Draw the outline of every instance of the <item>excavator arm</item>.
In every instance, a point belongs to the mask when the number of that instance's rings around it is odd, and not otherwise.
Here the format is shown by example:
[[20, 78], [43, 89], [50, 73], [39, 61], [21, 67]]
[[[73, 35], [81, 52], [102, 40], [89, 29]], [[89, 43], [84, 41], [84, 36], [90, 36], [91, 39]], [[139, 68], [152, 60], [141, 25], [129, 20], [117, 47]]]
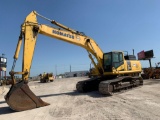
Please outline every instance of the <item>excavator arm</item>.
[[[64, 41], [81, 47], [87, 50], [89, 57], [94, 65], [96, 70], [99, 75], [104, 73], [102, 72], [104, 72], [102, 65], [103, 59], [103, 54], [102, 50], [98, 47], [97, 43], [91, 38], [85, 35], [84, 34], [69, 28], [53, 20], [51, 20], [40, 15], [34, 11], [32, 11], [26, 18], [23, 24], [22, 24], [19, 38], [16, 50], [15, 52], [13, 65], [10, 74], [12, 78], [12, 86], [11, 88], [5, 97], [5, 99], [8, 104], [13, 110], [17, 111], [21, 111], [49, 105], [49, 104], [43, 101], [34, 94], [29, 88], [27, 84], [28, 83], [28, 79], [30, 72], [31, 65], [34, 53], [34, 51], [36, 44], [38, 34], [42, 34], [49, 37]], [[20, 72], [15, 72], [14, 69], [16, 62], [17, 61], [22, 44], [23, 42], [23, 52], [22, 67], [22, 71]], [[44, 24], [39, 24], [37, 20], [37, 16], [39, 16], [49, 21], [53, 24], [59, 28], [49, 26]], [[14, 78], [15, 73], [16, 74], [22, 74], [22, 80], [18, 84]], [[97, 61], [94, 61], [93, 55], [95, 57]]]

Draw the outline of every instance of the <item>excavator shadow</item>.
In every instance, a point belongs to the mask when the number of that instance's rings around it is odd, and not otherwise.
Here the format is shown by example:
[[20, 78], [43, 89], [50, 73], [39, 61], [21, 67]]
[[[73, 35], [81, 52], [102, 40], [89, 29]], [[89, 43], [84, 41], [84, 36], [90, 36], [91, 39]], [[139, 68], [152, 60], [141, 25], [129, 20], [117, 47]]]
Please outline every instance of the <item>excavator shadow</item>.
[[65, 95], [76, 96], [87, 95], [94, 98], [106, 97], [108, 97], [101, 94], [97, 91], [88, 92], [84, 93], [79, 93], [79, 92], [75, 90], [71, 92], [59, 93], [55, 94], [41, 95], [37, 97], [43, 97], [41, 98], [46, 97], [58, 96]]
[[8, 114], [16, 112], [8, 107], [0, 107], [0, 115], [4, 114]]
[[7, 103], [4, 101], [0, 101], [0, 104]]
[[[0, 107], [0, 115], [3, 114], [7, 114], [15, 112], [16, 111], [14, 111], [8, 107]], [[0, 101], [0, 105], [1, 104], [7, 103], [4, 101]]]
[[[51, 97], [65, 95], [74, 96], [78, 96], [87, 95], [94, 98], [107, 97], [109, 96], [105, 96], [101, 94], [97, 91], [88, 92], [84, 93], [79, 93], [79, 92], [75, 90], [71, 92], [68, 92], [54, 94], [42, 95], [36, 96], [41, 98], [46, 97]], [[0, 115], [3, 114], [8, 114], [16, 112], [15, 111], [11, 109], [9, 108], [11, 107], [0, 107]], [[1, 101], [0, 104], [7, 103], [5, 101]]]

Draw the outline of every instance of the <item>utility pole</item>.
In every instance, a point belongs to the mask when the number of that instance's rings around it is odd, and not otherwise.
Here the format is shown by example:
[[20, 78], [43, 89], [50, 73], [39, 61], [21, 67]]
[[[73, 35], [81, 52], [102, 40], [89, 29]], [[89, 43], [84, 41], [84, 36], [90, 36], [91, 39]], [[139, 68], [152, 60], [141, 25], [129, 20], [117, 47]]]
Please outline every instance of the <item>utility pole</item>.
[[57, 65], [55, 65], [56, 77], [57, 75]]
[[70, 66], [70, 73], [71, 71], [71, 64]]

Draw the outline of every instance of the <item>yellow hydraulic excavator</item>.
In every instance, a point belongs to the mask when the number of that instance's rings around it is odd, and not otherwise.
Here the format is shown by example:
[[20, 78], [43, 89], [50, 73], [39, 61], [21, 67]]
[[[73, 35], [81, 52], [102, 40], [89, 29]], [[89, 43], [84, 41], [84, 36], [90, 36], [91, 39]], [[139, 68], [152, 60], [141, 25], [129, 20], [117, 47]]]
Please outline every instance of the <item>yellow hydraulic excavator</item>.
[[[99, 90], [100, 93], [110, 95], [115, 92], [119, 90], [141, 85], [143, 84], [143, 80], [140, 75], [141, 71], [141, 66], [140, 62], [136, 59], [134, 55], [124, 55], [123, 51], [112, 51], [107, 53], [103, 53], [97, 43], [91, 38], [85, 35], [84, 33], [76, 31], [63, 25], [59, 23], [54, 20], [51, 20], [39, 14], [35, 11], [32, 11], [26, 18], [22, 24], [19, 38], [14, 57], [13, 65], [10, 74], [12, 78], [12, 85], [8, 93], [6, 94], [5, 99], [8, 104], [12, 109], [16, 111], [20, 111], [32, 109], [39, 107], [45, 106], [50, 104], [45, 102], [36, 96], [29, 88], [28, 83], [28, 79], [30, 72], [31, 65], [38, 34], [41, 34], [79, 46], [85, 49], [88, 53], [89, 57], [94, 65], [94, 72], [96, 73], [96, 77], [91, 78], [87, 80], [81, 81], [76, 84], [77, 91], [82, 92], [86, 92], [95, 90]], [[22, 72], [14, 72], [14, 68], [19, 55], [19, 53], [21, 46], [23, 40], [23, 51], [22, 68]], [[40, 17], [54, 24], [55, 27], [47, 25], [38, 23], [37, 17]], [[22, 79], [20, 82], [16, 83], [14, 76], [16, 74], [22, 74]]]

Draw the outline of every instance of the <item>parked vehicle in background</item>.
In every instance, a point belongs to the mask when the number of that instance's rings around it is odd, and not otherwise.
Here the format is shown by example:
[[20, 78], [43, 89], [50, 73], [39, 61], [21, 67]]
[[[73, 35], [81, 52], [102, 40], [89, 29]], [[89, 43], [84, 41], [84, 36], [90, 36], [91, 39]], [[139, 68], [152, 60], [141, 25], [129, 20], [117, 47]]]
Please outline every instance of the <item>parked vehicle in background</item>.
[[40, 81], [41, 83], [52, 82], [54, 81], [54, 77], [53, 73], [47, 73], [43, 72], [45, 73], [39, 75], [40, 77]]

